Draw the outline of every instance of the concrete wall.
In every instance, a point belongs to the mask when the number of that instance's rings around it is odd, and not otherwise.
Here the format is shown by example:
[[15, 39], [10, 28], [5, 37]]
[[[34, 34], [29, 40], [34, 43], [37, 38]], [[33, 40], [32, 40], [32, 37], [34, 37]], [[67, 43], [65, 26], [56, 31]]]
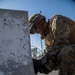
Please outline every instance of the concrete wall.
[[0, 9], [0, 75], [34, 75], [33, 67], [31, 57], [30, 44], [30, 40], [28, 26], [28, 13], [27, 11], [23, 11], [9, 10]]

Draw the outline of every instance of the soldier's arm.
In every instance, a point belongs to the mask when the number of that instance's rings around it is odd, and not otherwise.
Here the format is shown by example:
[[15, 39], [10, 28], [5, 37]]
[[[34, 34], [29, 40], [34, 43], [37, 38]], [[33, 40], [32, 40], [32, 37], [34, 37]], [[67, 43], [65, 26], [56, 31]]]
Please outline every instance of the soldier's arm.
[[51, 18], [51, 27], [54, 37], [54, 44], [57, 44], [55, 45], [60, 44], [58, 45], [63, 44], [69, 44], [70, 32], [70, 25], [71, 25], [75, 22], [70, 19], [64, 16], [60, 15], [55, 15], [55, 16]]
[[55, 57], [55, 55], [58, 53], [54, 51], [55, 52], [48, 52], [40, 59], [39, 60], [33, 59], [33, 64], [35, 73], [37, 74], [37, 72], [43, 73], [47, 74], [53, 70], [55, 70], [57, 67], [56, 61], [57, 61]]

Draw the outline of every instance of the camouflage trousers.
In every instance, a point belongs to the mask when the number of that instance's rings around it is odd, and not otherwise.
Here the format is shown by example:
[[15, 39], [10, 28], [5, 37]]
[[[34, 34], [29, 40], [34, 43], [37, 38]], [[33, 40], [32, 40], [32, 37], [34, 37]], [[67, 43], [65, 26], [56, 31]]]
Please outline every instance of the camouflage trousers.
[[71, 45], [63, 47], [57, 57], [58, 65], [59, 71], [59, 75], [75, 75], [75, 45]]
[[46, 63], [45, 65], [47, 69], [51, 70], [50, 71], [54, 70], [58, 70], [59, 71], [59, 75], [75, 75], [75, 45], [69, 45], [67, 46], [61, 47], [61, 49], [60, 51], [60, 47], [52, 47], [52, 51], [48, 51], [48, 53], [46, 55], [47, 59], [49, 59]]

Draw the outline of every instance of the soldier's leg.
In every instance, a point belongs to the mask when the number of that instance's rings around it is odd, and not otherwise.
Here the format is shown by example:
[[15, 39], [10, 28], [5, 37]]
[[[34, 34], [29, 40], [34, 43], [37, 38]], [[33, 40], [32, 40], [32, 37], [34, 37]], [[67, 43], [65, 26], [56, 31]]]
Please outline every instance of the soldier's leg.
[[[58, 56], [58, 65], [60, 70], [60, 75], [61, 75], [61, 73], [65, 73], [62, 75], [75, 75], [75, 45], [70, 45], [72, 46], [67, 46], [63, 47]], [[62, 71], [61, 72], [61, 70], [62, 70]]]

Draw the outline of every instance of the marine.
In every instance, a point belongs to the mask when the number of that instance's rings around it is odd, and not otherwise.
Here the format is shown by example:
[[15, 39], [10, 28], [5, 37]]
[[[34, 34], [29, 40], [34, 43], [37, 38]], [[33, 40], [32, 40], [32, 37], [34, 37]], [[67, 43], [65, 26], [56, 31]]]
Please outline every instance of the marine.
[[35, 74], [39, 73], [37, 72], [48, 74], [48, 73], [54, 71], [52, 70], [57, 70], [59, 71], [59, 75], [75, 75], [75, 22], [69, 18], [62, 15], [55, 15], [50, 19], [49, 19], [47, 23], [46, 21], [46, 17], [40, 14], [36, 14], [32, 15], [29, 19], [29, 26], [30, 34], [40, 34], [40, 38], [43, 39], [44, 39], [45, 49], [45, 54], [41, 59], [37, 60], [38, 59], [33, 59], [33, 62]]

